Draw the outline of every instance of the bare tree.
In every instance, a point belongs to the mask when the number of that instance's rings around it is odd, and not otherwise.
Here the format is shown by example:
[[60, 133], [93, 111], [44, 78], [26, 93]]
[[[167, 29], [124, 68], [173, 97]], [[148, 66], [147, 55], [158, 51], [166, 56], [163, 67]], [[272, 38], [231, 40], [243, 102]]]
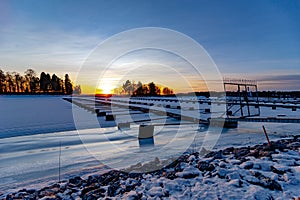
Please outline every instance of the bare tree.
[[25, 72], [26, 86], [26, 90], [31, 92], [35, 92], [36, 90], [36, 72], [32, 69], [27, 69]]
[[5, 87], [6, 81], [6, 77], [3, 71], [0, 69], [0, 92], [1, 94], [6, 92], [6, 85]]
[[14, 90], [14, 86], [13, 77], [10, 72], [6, 72], [6, 89], [7, 87], [6, 91], [9, 92], [14, 92], [15, 88]]
[[14, 87], [15, 87], [14, 92], [20, 92], [20, 74], [16, 72], [12, 72], [13, 77]]
[[65, 90], [66, 94], [72, 94], [73, 90], [73, 86], [70, 79], [68, 74], [65, 74]]

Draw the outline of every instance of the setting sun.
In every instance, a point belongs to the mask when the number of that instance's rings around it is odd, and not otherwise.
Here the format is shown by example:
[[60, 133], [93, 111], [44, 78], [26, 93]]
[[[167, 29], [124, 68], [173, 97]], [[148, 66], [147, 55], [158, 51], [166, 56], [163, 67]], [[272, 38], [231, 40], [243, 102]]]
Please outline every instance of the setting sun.
[[112, 94], [113, 92], [113, 86], [111, 85], [106, 84], [108, 85], [101, 85], [99, 89], [102, 94]]
[[104, 94], [111, 94], [113, 89], [114, 88], [110, 85], [103, 85], [101, 89]]
[[115, 86], [116, 82], [115, 84], [115, 79], [111, 78], [102, 78], [100, 81], [96, 90], [97, 90], [96, 93], [101, 94], [112, 94], [114, 90]]

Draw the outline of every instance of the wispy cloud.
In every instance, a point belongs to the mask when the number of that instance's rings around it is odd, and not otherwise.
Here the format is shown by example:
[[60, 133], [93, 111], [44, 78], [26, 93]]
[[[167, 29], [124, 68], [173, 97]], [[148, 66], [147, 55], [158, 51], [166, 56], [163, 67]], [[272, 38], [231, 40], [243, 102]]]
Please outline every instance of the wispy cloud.
[[78, 69], [78, 68], [94, 47], [103, 40], [104, 36], [93, 36], [78, 32], [67, 32], [53, 29], [51, 30], [35, 30], [35, 27], [9, 26], [0, 31], [0, 41], [1, 45], [0, 50], [0, 59], [1, 61], [0, 66], [5, 68], [8, 70], [24, 71], [26, 67], [38, 68], [40, 70], [44, 70], [59, 73], [71, 72], [75, 73]]
[[281, 70], [283, 71], [274, 71], [269, 73], [265, 72], [259, 73], [261, 74], [254, 73], [250, 73], [246, 74], [240, 73], [232, 74], [234, 73], [228, 74], [224, 75], [229, 78], [234, 77], [245, 78], [243, 79], [257, 80], [258, 82], [258, 86], [259, 90], [300, 90], [300, 74], [299, 70], [294, 71], [290, 71], [286, 70], [287, 71]]

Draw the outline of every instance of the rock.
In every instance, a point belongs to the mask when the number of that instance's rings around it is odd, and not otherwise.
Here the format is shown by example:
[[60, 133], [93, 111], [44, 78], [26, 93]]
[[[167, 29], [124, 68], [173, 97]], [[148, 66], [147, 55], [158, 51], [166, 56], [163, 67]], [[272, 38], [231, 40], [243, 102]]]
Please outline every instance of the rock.
[[[101, 178], [99, 176], [99, 182], [100, 180], [101, 184], [105, 185], [109, 185], [111, 182], [115, 182], [119, 181], [119, 175], [122, 173], [116, 170], [111, 170], [113, 171], [109, 171], [108, 173], [102, 175]], [[132, 174], [134, 174], [133, 172]]]
[[241, 162], [241, 160], [235, 159], [228, 159], [228, 162], [233, 165], [239, 165]]
[[141, 178], [142, 174], [140, 173], [129, 173], [129, 177], [132, 178], [136, 178], [134, 179]]
[[197, 158], [193, 155], [191, 155], [188, 159], [189, 162], [191, 162], [195, 160]]
[[261, 162], [259, 163], [261, 170], [266, 171], [270, 171], [271, 170], [270, 166], [274, 163], [268, 162]]
[[219, 164], [219, 167], [224, 168], [226, 168], [227, 163], [226, 163], [223, 161], [222, 160]]
[[162, 188], [160, 187], [153, 187], [148, 191], [151, 197], [152, 196], [160, 197], [164, 196], [164, 193]]
[[54, 196], [45, 196], [41, 198], [39, 199], [41, 200], [56, 200], [56, 197]]
[[14, 196], [18, 198], [21, 198], [29, 193], [26, 192], [19, 192], [14, 195]]
[[260, 164], [256, 163], [254, 164], [253, 165], [253, 169], [261, 169], [261, 168]]
[[76, 200], [79, 199], [77, 200], [81, 199], [79, 194], [77, 193], [72, 193], [71, 195], [72, 199]]
[[78, 187], [74, 184], [70, 183], [68, 183], [67, 186], [67, 188], [71, 189], [76, 188]]
[[286, 171], [285, 170], [281, 170], [274, 167], [275, 166], [270, 166], [271, 171], [277, 174], [280, 174], [281, 175], [285, 173]]
[[252, 150], [245, 156], [251, 156], [257, 158], [259, 157], [259, 150], [255, 149], [256, 150]]
[[68, 182], [60, 182], [59, 185], [60, 185], [60, 189], [65, 190], [67, 186]]
[[197, 165], [198, 169], [201, 171], [213, 171], [215, 169], [214, 165], [207, 162], [201, 161], [199, 161]]
[[241, 168], [246, 169], [252, 169], [253, 165], [253, 162], [249, 161], [247, 161], [241, 164], [240, 165]]
[[242, 181], [239, 179], [233, 179], [229, 181], [228, 184], [228, 185], [236, 187], [241, 187], [242, 185]]
[[93, 176], [89, 176], [87, 180], [87, 184], [90, 185], [93, 183], [97, 183], [98, 181], [98, 179], [97, 178]]
[[83, 197], [83, 199], [97, 199], [105, 197], [105, 194], [103, 194], [107, 191], [106, 190], [102, 188], [97, 188], [99, 189], [92, 190], [86, 193]]
[[245, 147], [243, 148], [234, 149], [233, 151], [235, 158], [237, 158], [238, 159], [247, 155], [250, 153], [250, 149], [249, 149]]
[[234, 147], [231, 147], [224, 149], [223, 152], [224, 155], [228, 155], [232, 153], [235, 149]]
[[58, 191], [59, 190], [55, 190], [48, 188], [50, 189], [47, 189], [39, 191], [38, 196], [39, 197], [50, 196], [55, 195]]
[[244, 180], [251, 184], [258, 185], [259, 181], [260, 180], [256, 177], [247, 175], [243, 177], [243, 181]]
[[239, 174], [240, 173], [234, 172], [230, 173], [229, 172], [226, 176], [226, 179], [230, 180], [239, 179], [241, 178]]
[[261, 185], [260, 183], [260, 185], [271, 190], [277, 190], [282, 191], [282, 188], [280, 184], [276, 181], [272, 180], [269, 178], [266, 177], [260, 180]]
[[175, 181], [166, 181], [164, 184], [164, 189], [169, 192], [176, 191], [182, 192], [180, 191], [182, 191], [182, 187], [179, 183], [178, 185]]
[[276, 143], [272, 143], [272, 146], [273, 150], [278, 149], [280, 151], [284, 151], [284, 150], [286, 147], [287, 146], [283, 144], [278, 141]]
[[255, 190], [252, 189], [250, 190], [254, 190], [250, 192], [253, 193], [253, 198], [256, 200], [272, 200], [274, 199], [270, 193], [268, 191], [257, 188], [257, 190], [255, 187]]
[[283, 176], [284, 181], [292, 185], [298, 185], [300, 181], [300, 180], [297, 179], [294, 175], [289, 173], [285, 173]]
[[187, 179], [194, 178], [200, 175], [200, 171], [196, 168], [191, 166], [190, 167], [186, 167], [182, 172], [178, 172], [175, 174], [179, 177], [181, 177]]
[[136, 191], [131, 191], [126, 194], [128, 200], [135, 200], [139, 199], [139, 197]]
[[63, 194], [68, 195], [72, 194], [72, 190], [68, 189], [66, 189], [63, 193]]
[[182, 162], [188, 162], [189, 155], [187, 154], [185, 155], [180, 156], [177, 160], [179, 163]]
[[222, 168], [221, 168], [217, 171], [217, 175], [221, 178], [225, 178], [226, 174], [227, 176], [228, 171]]
[[117, 190], [119, 186], [116, 184], [112, 184], [114, 185], [109, 185], [107, 189], [107, 195], [111, 197], [115, 196], [116, 190]]
[[177, 173], [174, 171], [170, 172], [163, 172], [162, 176], [172, 180], [178, 177], [175, 175]]
[[32, 194], [36, 192], [36, 189], [31, 189], [27, 190], [27, 193]]
[[84, 188], [83, 188], [81, 192], [81, 195], [82, 197], [89, 192], [98, 188], [95, 186], [89, 186]]
[[221, 149], [220, 151], [215, 152], [211, 152], [206, 155], [205, 158], [213, 157], [215, 159], [222, 159], [223, 157]]
[[260, 150], [258, 154], [259, 154], [259, 157], [271, 157], [272, 154], [276, 152], [272, 151], [270, 151]]
[[69, 179], [69, 183], [76, 185], [79, 185], [81, 183], [82, 179], [81, 177], [77, 176], [76, 177]]
[[70, 195], [66, 195], [62, 193], [58, 193], [57, 192], [56, 197], [60, 198], [58, 199], [66, 200], [70, 199], [71, 196]]
[[254, 184], [259, 185], [265, 188], [267, 188], [271, 190], [277, 190], [282, 191], [282, 188], [280, 184], [274, 180], [270, 179], [271, 178], [266, 177], [259, 172], [253, 171], [254, 176], [258, 178], [259, 180], [259, 182], [257, 183], [251, 183]]
[[300, 142], [294, 142], [289, 144], [288, 143], [287, 147], [292, 150], [297, 151], [300, 149]]

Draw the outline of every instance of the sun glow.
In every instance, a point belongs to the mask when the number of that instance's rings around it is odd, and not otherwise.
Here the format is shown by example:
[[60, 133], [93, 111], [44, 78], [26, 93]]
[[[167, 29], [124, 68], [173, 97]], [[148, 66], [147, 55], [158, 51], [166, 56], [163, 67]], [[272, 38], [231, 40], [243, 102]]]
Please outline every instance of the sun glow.
[[116, 80], [113, 78], [102, 78], [100, 81], [96, 90], [96, 93], [101, 94], [113, 94], [114, 92], [115, 87], [116, 89]]
[[101, 85], [99, 89], [100, 91], [100, 93], [105, 94], [112, 94], [113, 92], [113, 86], [112, 85], [104, 84], [106, 85]]

